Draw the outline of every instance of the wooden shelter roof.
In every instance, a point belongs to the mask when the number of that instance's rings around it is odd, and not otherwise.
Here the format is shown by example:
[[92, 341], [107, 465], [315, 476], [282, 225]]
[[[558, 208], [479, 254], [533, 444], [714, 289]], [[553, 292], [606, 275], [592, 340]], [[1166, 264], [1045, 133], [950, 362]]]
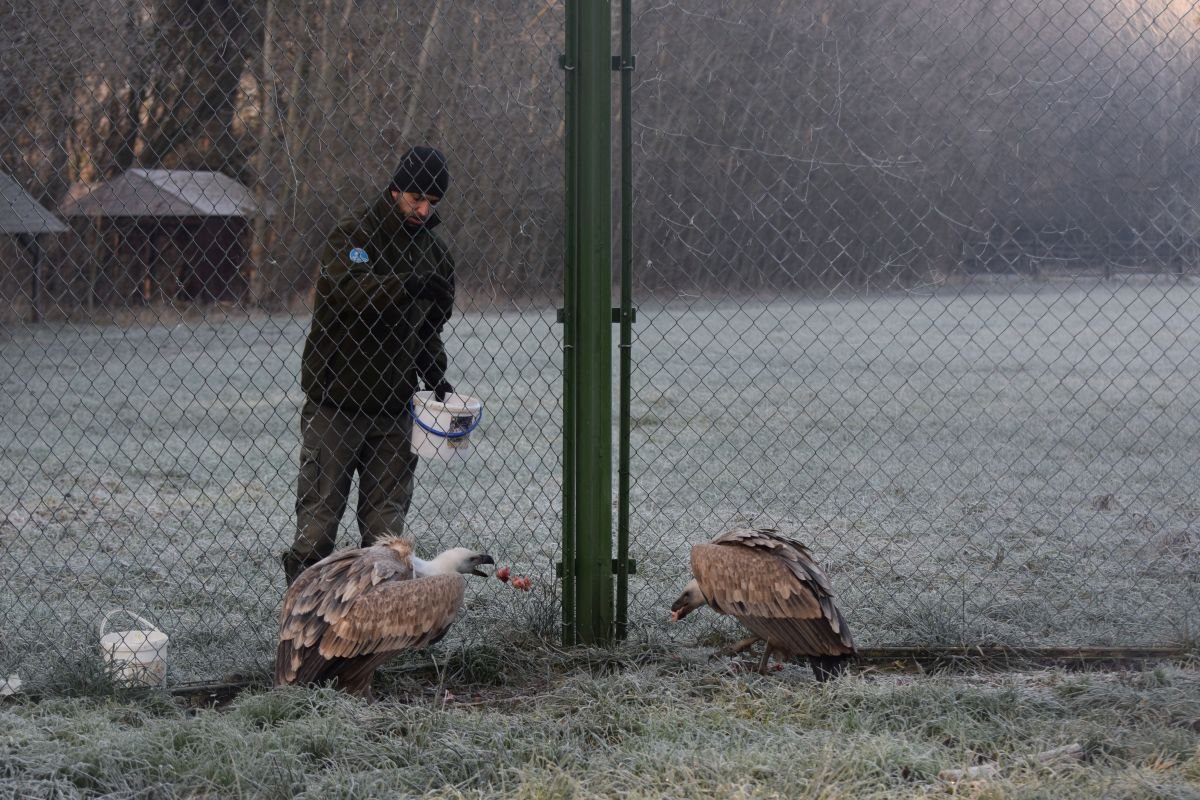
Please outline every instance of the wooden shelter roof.
[[219, 172], [182, 170], [153, 170], [133, 168], [109, 180], [96, 183], [77, 183], [72, 186], [58, 208], [64, 216], [144, 217], [248, 217], [271, 213], [270, 207], [260, 210], [250, 188]]
[[67, 231], [67, 226], [48, 209], [41, 205], [10, 176], [0, 172], [0, 235], [55, 233]]

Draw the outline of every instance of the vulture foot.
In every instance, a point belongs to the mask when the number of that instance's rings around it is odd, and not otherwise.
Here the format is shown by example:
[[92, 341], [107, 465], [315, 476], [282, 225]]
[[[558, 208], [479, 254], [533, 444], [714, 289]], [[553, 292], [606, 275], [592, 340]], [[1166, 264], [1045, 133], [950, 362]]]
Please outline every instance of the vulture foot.
[[758, 673], [765, 676], [768, 672], [770, 659], [773, 649], [769, 644], [764, 643], [764, 648], [758, 668]]
[[825, 682], [839, 677], [845, 674], [849, 660], [849, 656], [812, 656], [809, 661], [815, 678], [819, 682]]
[[717, 651], [720, 656], [733, 656], [738, 655], [750, 649], [757, 643], [762, 640], [756, 636], [749, 636], [721, 648]]

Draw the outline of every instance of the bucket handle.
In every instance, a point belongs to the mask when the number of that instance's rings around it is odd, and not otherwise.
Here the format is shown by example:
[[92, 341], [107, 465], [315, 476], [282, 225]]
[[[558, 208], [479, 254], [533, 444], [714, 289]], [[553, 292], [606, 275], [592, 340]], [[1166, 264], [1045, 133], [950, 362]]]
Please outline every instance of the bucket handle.
[[135, 619], [149, 629], [159, 633], [163, 633], [154, 623], [129, 610], [121, 608], [117, 608], [106, 613], [102, 619], [100, 626], [100, 636], [103, 637], [106, 633], [108, 621], [114, 615], [120, 613], [124, 613]]
[[426, 424], [421, 420], [415, 408], [414, 401], [410, 398], [408, 405], [408, 409], [412, 417], [415, 424], [428, 433], [437, 436], [450, 439], [454, 439], [461, 438], [466, 436], [476, 429], [482, 420], [483, 412], [481, 407], [479, 414], [476, 415], [470, 427], [462, 431], [444, 431]]

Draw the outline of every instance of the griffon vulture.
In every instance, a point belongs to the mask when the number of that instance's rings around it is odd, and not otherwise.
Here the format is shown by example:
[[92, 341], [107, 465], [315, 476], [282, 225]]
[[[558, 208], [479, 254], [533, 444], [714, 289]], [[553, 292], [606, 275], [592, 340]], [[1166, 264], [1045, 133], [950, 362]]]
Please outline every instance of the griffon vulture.
[[742, 652], [761, 639], [765, 644], [758, 671], [766, 673], [772, 652], [785, 658], [808, 657], [815, 676], [820, 682], [841, 674], [856, 651], [847, 623], [833, 601], [831, 585], [805, 545], [770, 528], [736, 528], [717, 535], [711, 542], [692, 546], [691, 563], [694, 578], [672, 606], [671, 620], [676, 622], [706, 603], [720, 613], [733, 616], [755, 635], [735, 644], [728, 652]]
[[455, 547], [427, 562], [413, 555], [411, 540], [391, 536], [372, 546], [340, 551], [307, 568], [293, 583], [284, 595], [274, 677], [274, 685], [330, 683], [352, 695], [371, 697], [371, 681], [376, 668], [403, 650], [419, 649], [441, 640], [459, 613], [465, 591], [465, 575], [487, 576], [477, 567], [495, 562], [490, 555]]

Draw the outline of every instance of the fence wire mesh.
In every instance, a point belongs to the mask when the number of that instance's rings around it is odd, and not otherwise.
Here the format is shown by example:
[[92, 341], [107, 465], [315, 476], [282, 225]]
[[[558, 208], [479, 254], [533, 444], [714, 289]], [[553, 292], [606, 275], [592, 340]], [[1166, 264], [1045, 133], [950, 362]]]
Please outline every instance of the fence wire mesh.
[[871, 643], [1138, 644], [1194, 639], [1196, 598], [1196, 231], [1197, 7], [1193, 2], [895, 2], [779, 4], [672, 2], [643, 5], [635, 23], [639, 60], [634, 105], [639, 297], [642, 301], [635, 368], [633, 529], [649, 563], [639, 595], [662, 602], [655, 584], [663, 568], [685, 574], [684, 542], [753, 518], [797, 532], [826, 563], [856, 630]]
[[[706, 623], [669, 628], [665, 610], [687, 577], [689, 545], [741, 521], [769, 522], [808, 541], [830, 574], [860, 644], [1136, 645], [1194, 640], [1200, 537], [1196, 260], [1200, 225], [1198, 6], [1169, 0], [1086, 2], [882, 0], [790, 3], [634, 2], [635, 332], [633, 377], [630, 622], [635, 635], [693, 639]], [[535, 580], [528, 596], [476, 581], [449, 642], [478, 642], [505, 626], [551, 635], [560, 621], [555, 566], [561, 556], [561, 329], [563, 158], [562, 4], [432, 2], [416, 9], [370, 0], [11, 0], [0, 12], [0, 366], [4, 376], [0, 505], [0, 674], [63, 676], [97, 660], [100, 625], [135, 627], [138, 614], [169, 634], [170, 681], [206, 680], [270, 666], [284, 577], [279, 556], [295, 536], [303, 350], [312, 325], [325, 240], [340, 218], [381, 198], [406, 147], [429, 143], [448, 155], [450, 179], [436, 232], [456, 261], [455, 311], [442, 332], [451, 383], [486, 404], [470, 457], [449, 465], [422, 459], [405, 527], [424, 556], [455, 544], [481, 548]], [[337, 546], [359, 544], [352, 491]]]

